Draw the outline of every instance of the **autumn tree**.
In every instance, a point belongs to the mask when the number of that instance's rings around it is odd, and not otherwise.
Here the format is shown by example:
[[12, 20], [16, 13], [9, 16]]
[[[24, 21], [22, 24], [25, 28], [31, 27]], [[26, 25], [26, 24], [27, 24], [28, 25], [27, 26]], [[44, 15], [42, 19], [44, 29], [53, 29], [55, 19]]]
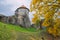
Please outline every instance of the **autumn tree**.
[[[60, 30], [59, 26], [60, 28], [60, 17], [59, 19], [60, 13], [60, 0], [32, 0], [30, 5], [30, 9], [32, 13], [34, 10], [35, 14], [38, 14], [35, 16], [34, 17], [32, 22], [36, 22], [37, 19], [36, 16], [38, 16], [38, 17], [40, 20], [41, 22], [41, 18], [44, 18], [44, 21], [42, 25], [46, 27], [47, 28], [47, 32], [50, 34], [51, 34], [56, 37], [56, 36], [60, 36], [59, 34], [60, 34], [59, 32]], [[36, 19], [34, 19], [35, 17]]]
[[33, 24], [35, 24], [35, 26], [39, 27], [40, 25], [40, 20], [39, 15], [35, 13], [36, 14], [33, 14], [34, 17], [32, 19]]

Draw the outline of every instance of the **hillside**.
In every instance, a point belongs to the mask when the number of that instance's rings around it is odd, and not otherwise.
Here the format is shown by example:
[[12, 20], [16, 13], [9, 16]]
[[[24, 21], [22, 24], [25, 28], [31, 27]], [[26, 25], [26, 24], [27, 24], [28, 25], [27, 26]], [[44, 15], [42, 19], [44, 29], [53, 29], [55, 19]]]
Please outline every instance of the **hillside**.
[[45, 32], [45, 30], [37, 30], [34, 28], [30, 28], [26, 29], [28, 28], [23, 28], [19, 26], [10, 24], [7, 24], [0, 22], [0, 40], [41, 40], [42, 38], [42, 37], [46, 40], [50, 40], [48, 39], [52, 40], [52, 37]]
[[27, 28], [29, 29], [23, 28], [20, 27], [20, 26], [9, 24], [7, 24], [0, 22], [0, 40], [32, 40], [36, 38], [36, 36], [39, 36], [37, 35], [38, 31], [37, 33], [36, 29], [32, 28]]

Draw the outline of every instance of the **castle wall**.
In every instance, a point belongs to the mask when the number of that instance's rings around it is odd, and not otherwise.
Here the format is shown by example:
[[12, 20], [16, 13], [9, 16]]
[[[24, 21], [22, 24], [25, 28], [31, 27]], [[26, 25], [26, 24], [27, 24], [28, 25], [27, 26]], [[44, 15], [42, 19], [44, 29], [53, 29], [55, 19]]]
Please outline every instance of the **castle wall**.
[[0, 22], [4, 22], [5, 23], [7, 19], [7, 17], [5, 16], [0, 16]]
[[7, 23], [20, 25], [27, 28], [31, 26], [31, 24], [29, 18], [29, 9], [25, 8], [21, 8], [23, 7], [19, 8], [15, 11], [15, 15], [11, 16], [7, 16], [9, 17], [5, 16], [4, 17], [0, 16], [0, 20], [1, 18], [0, 22], [1, 20], [6, 23]]
[[30, 27], [31, 24], [29, 18], [29, 11], [26, 9], [18, 9], [18, 10], [15, 15], [16, 15], [17, 22], [18, 24], [26, 27]]

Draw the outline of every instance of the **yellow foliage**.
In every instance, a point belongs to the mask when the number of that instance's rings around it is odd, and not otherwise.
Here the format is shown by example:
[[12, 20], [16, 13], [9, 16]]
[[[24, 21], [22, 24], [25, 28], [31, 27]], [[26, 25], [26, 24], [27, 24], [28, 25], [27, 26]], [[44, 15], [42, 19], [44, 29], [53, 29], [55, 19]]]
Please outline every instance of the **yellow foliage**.
[[58, 16], [60, 16], [60, 12], [59, 11]]
[[43, 2], [49, 1], [47, 0], [43, 0]]
[[38, 14], [33, 14], [34, 18], [32, 18], [32, 22], [35, 23], [36, 23], [37, 20], [40, 20]]
[[49, 29], [48, 27], [48, 31], [51, 35], [52, 32], [53, 34], [51, 26]]
[[37, 0], [34, 0], [32, 1], [33, 5], [37, 3]]
[[46, 30], [48, 30], [48, 32], [56, 37], [56, 36], [60, 36], [60, 19], [56, 19], [55, 22], [56, 24], [52, 27], [50, 27]]
[[58, 1], [59, 4], [60, 2], [60, 0], [56, 0]]
[[[58, 18], [59, 15], [60, 17], [60, 12], [58, 11], [60, 9], [60, 3], [59, 5], [60, 1], [60, 0], [32, 0], [30, 7], [32, 8], [30, 8], [32, 12], [33, 11], [36, 12], [33, 16], [35, 17], [32, 19], [32, 23], [33, 21], [35, 24], [38, 19], [39, 21], [42, 16], [40, 15], [43, 15], [44, 19], [44, 21], [42, 25], [48, 28], [47, 31], [49, 33], [55, 36], [59, 35], [60, 37], [60, 27], [59, 29], [60, 25], [60, 18]], [[54, 17], [55, 13], [58, 13], [57, 17], [56, 18], [57, 19], [54, 19], [55, 15]], [[59, 9], [57, 10], [55, 9]]]
[[44, 23], [42, 25], [46, 27], [47, 27], [51, 24], [47, 21], [44, 21]]

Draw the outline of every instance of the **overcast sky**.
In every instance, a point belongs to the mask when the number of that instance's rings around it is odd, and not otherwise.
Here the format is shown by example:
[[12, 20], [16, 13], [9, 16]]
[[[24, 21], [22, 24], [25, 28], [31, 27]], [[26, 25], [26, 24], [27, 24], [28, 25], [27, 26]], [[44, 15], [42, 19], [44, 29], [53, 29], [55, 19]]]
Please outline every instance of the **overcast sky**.
[[[14, 11], [19, 7], [22, 5], [24, 5], [28, 8], [30, 9], [30, 4], [31, 0], [0, 0], [0, 14], [3, 14], [7, 16], [14, 15]], [[31, 12], [30, 14], [29, 12], [30, 19], [33, 17]]]

